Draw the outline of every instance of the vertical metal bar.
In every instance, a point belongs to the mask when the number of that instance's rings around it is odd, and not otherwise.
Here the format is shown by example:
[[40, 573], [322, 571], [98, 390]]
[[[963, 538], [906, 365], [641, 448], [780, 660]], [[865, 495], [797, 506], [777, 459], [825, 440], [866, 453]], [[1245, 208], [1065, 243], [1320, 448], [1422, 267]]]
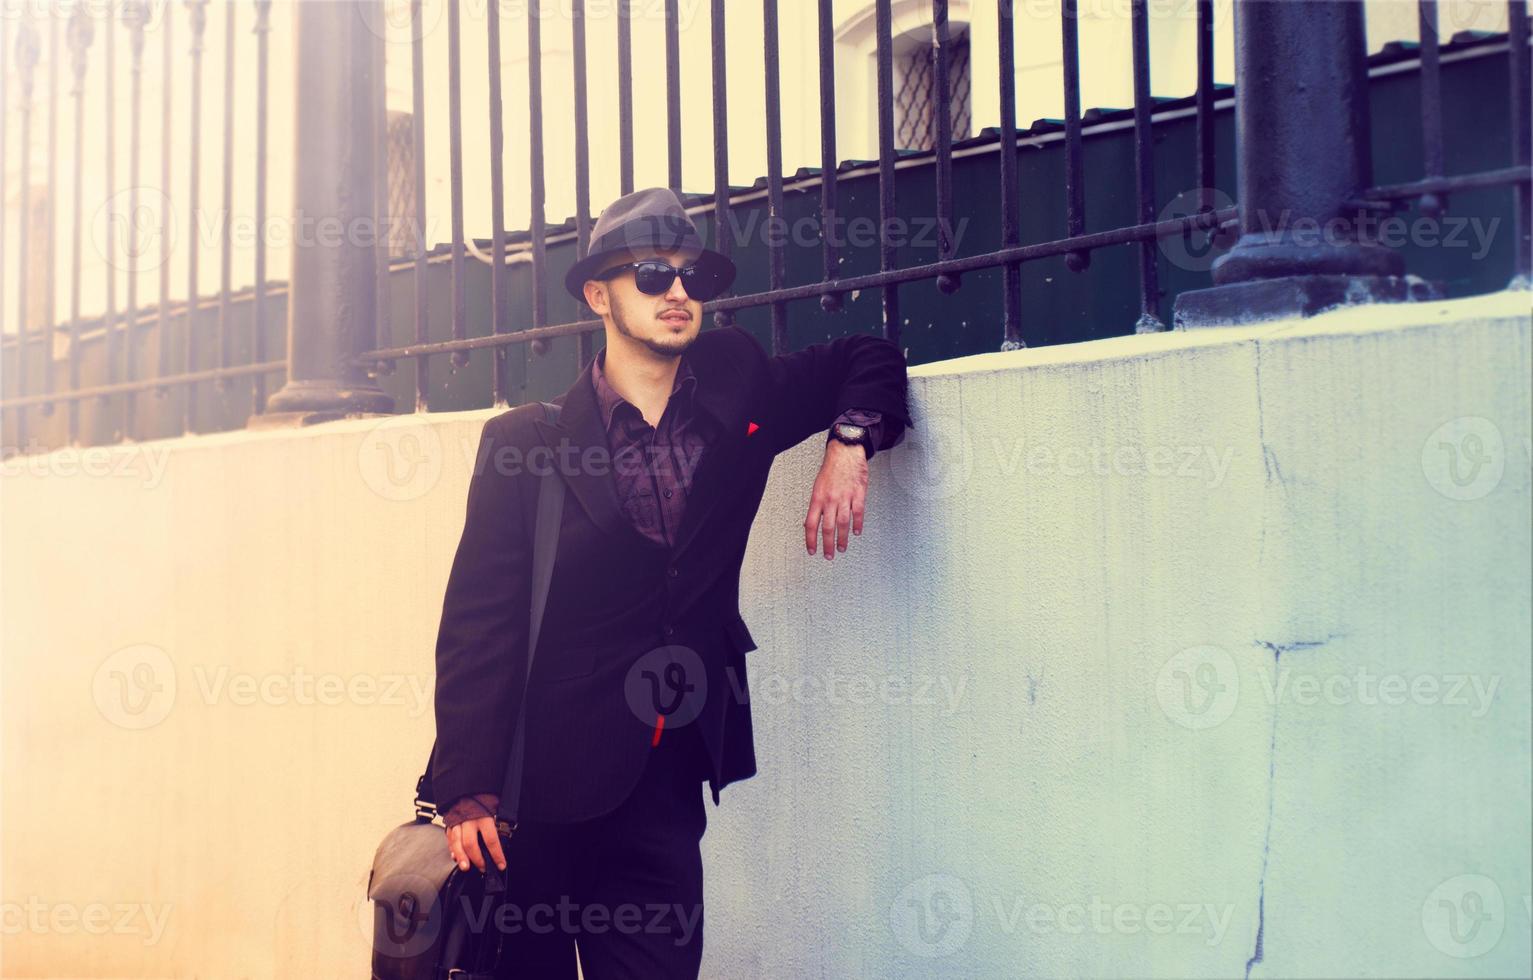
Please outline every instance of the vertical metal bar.
[[[414, 279], [415, 305], [415, 337], [417, 343], [424, 344], [428, 339], [428, 280], [429, 268], [425, 235], [425, 217], [424, 60], [424, 34], [422, 20], [421, 0], [411, 0], [412, 114], [415, 272]], [[414, 359], [415, 389], [415, 410], [420, 413], [429, 410], [429, 357], [421, 356]]]
[[[893, 117], [893, 72], [891, 0], [876, 0], [875, 22], [876, 30], [876, 62], [879, 159], [879, 216], [880, 272], [887, 272], [895, 269], [896, 245], [891, 233], [896, 203], [895, 188], [895, 159]], [[899, 318], [898, 286], [892, 283], [882, 287], [883, 337], [899, 344], [902, 325]]]
[[[1216, 163], [1214, 139], [1214, 35], [1213, 0], [1196, 0], [1196, 51], [1197, 69], [1195, 142], [1196, 146], [1196, 172], [1199, 197], [1197, 207], [1200, 213], [1214, 210]], [[1189, 229], [1183, 235], [1191, 234]]]
[[[191, 36], [190, 142], [188, 175], [187, 286], [184, 346], [183, 351], [183, 370], [189, 373], [197, 369], [198, 349], [196, 333], [199, 264], [198, 219], [200, 195], [201, 102], [203, 38], [206, 25], [206, 0], [186, 0]], [[195, 384], [184, 384], [184, 433], [197, 432], [197, 392]]]
[[[1082, 160], [1078, 26], [1077, 0], [1062, 0], [1062, 30], [1066, 166], [1065, 183], [1067, 219], [1066, 237], [1073, 237], [1084, 233], [1084, 178]], [[1081, 272], [1090, 266], [1090, 251], [1070, 251], [1065, 256], [1066, 267], [1073, 272]]]
[[[56, 236], [58, 203], [57, 175], [58, 155], [57, 150], [59, 35], [59, 12], [50, 6], [48, 10], [49, 36], [49, 75], [47, 181], [45, 256], [43, 347], [43, 393], [54, 393], [53, 363], [54, 359], [56, 314], [56, 267], [57, 247]], [[42, 405], [42, 414], [49, 417], [55, 407], [49, 402]]]
[[[68, 44], [71, 56], [72, 81], [70, 92], [74, 105], [72, 197], [68, 343], [68, 380], [70, 392], [80, 388], [80, 358], [79, 343], [82, 255], [81, 213], [83, 201], [84, 147], [84, 85], [88, 50], [93, 37], [93, 25], [83, 6], [76, 6], [71, 14], [68, 25]], [[67, 440], [69, 445], [78, 445], [80, 404], [79, 399], [71, 399], [68, 404]]]
[[[1000, 101], [1000, 195], [1002, 248], [1010, 248], [1020, 244], [1019, 190], [1019, 172], [1016, 141], [1016, 79], [1014, 45], [1013, 0], [997, 0]], [[1003, 331], [1002, 350], [1020, 349], [1026, 346], [1021, 334], [1021, 282], [1020, 263], [1010, 262], [1003, 267]]]
[[[28, 317], [29, 240], [31, 187], [30, 164], [32, 101], [34, 81], [33, 71], [38, 59], [38, 39], [29, 19], [19, 23], [16, 47], [18, 70], [21, 87], [21, 141], [19, 223], [18, 237], [19, 265], [17, 297], [18, 323], [16, 350], [17, 394], [27, 395], [29, 322]], [[17, 409], [17, 445], [20, 452], [27, 451], [26, 436], [27, 411], [25, 407]]]
[[680, 98], [680, 68], [678, 0], [665, 0], [664, 11], [665, 25], [667, 113], [668, 153], [668, 185], [678, 196], [682, 194], [682, 142]]
[[[171, 373], [170, 354], [169, 294], [170, 288], [170, 247], [173, 231], [171, 224], [173, 213], [170, 206], [172, 183], [172, 127], [173, 19], [174, 5], [167, 0], [163, 8], [162, 29], [162, 107], [160, 119], [161, 137], [161, 176], [159, 192], [161, 214], [157, 321], [158, 354], [157, 359], [157, 376], [163, 377]], [[162, 398], [167, 394], [168, 388], [160, 386], [155, 389], [157, 397]]]
[[[714, 154], [714, 215], [715, 249], [726, 256], [733, 254], [730, 189], [728, 170], [728, 126], [726, 17], [724, 0], [712, 0], [711, 13], [712, 107]], [[734, 325], [733, 311], [719, 311], [714, 314], [715, 325], [722, 327]]]
[[[257, 37], [256, 130], [255, 168], [256, 172], [255, 203], [256, 240], [251, 333], [251, 360], [257, 364], [266, 360], [265, 337], [266, 288], [267, 284], [265, 227], [267, 204], [268, 109], [269, 86], [268, 82], [270, 17], [272, 0], [255, 0], [255, 33]], [[252, 376], [253, 392], [252, 414], [258, 415], [264, 413], [266, 400], [266, 380], [264, 376]]]
[[[590, 210], [590, 182], [585, 21], [584, 0], [572, 0], [572, 38], [575, 129], [575, 184], [577, 233], [576, 248], [576, 261], [582, 259], [587, 255], [592, 225]], [[594, 344], [591, 332], [582, 332], [577, 339], [577, 363], [583, 367], [592, 357]]]
[[[224, 7], [225, 22], [224, 41], [224, 82], [223, 103], [224, 121], [222, 147], [222, 211], [220, 253], [220, 284], [217, 335], [218, 348], [217, 363], [219, 367], [230, 367], [230, 325], [232, 269], [231, 239], [233, 183], [232, 177], [234, 138], [235, 29], [237, 8], [235, 0], [226, 0]], [[220, 378], [216, 386], [222, 391], [230, 387], [229, 378]]]
[[[452, 248], [451, 256], [452, 302], [452, 337], [456, 340], [466, 339], [466, 314], [464, 226], [463, 213], [463, 166], [460, 62], [460, 0], [447, 0], [449, 60], [448, 70], [451, 214]], [[454, 351], [449, 359], [453, 369], [465, 367], [469, 360], [466, 351]]]
[[[1423, 176], [1427, 179], [1444, 176], [1444, 160], [1440, 50], [1438, 30], [1438, 12], [1436, 0], [1420, 0], [1418, 7], [1422, 126], [1423, 138]], [[1440, 217], [1446, 204], [1446, 195], [1428, 193], [1420, 199], [1419, 206], [1423, 214], [1434, 219]]]
[[5, 258], [8, 187], [7, 139], [11, 107], [9, 101], [12, 93], [10, 88], [8, 50], [10, 18], [0, 16], [0, 336], [4, 336], [5, 306]]
[[[1533, 124], [1529, 118], [1529, 100], [1530, 78], [1528, 13], [1526, 0], [1508, 0], [1508, 61], [1511, 90], [1509, 103], [1512, 140], [1512, 162], [1514, 166], [1527, 166], [1533, 158]], [[1514, 272], [1512, 283], [1525, 288], [1533, 284], [1533, 231], [1530, 227], [1530, 185], [1526, 182], [1518, 182], [1514, 188]]]
[[[818, 0], [818, 40], [821, 153], [821, 213], [823, 276], [826, 282], [840, 278], [838, 246], [837, 185], [838, 170], [836, 128], [834, 37], [835, 29], [833, 0]], [[842, 310], [842, 293], [824, 293], [820, 299], [821, 308], [828, 313]]]
[[[1148, 13], [1145, 0], [1132, 0], [1131, 11], [1136, 179], [1137, 221], [1143, 225], [1156, 221], [1153, 154], [1153, 100], [1151, 84]], [[1167, 328], [1158, 311], [1160, 293], [1157, 262], [1158, 238], [1137, 242], [1139, 264], [1140, 314], [1135, 327], [1135, 333], [1162, 332]]]
[[[28, 395], [29, 320], [28, 313], [30, 257], [31, 197], [31, 157], [32, 110], [35, 78], [34, 71], [39, 58], [40, 42], [36, 30], [28, 18], [19, 23], [16, 50], [17, 67], [21, 89], [21, 146], [18, 250], [19, 267], [17, 297], [18, 325], [16, 348], [17, 395]], [[22, 453], [28, 450], [27, 427], [28, 417], [27, 408], [18, 408], [17, 413], [17, 447]]]
[[[950, 36], [947, 0], [932, 0], [933, 24], [934, 100], [936, 131], [935, 171], [939, 262], [954, 256], [952, 184], [952, 112], [949, 74]], [[960, 287], [960, 277], [954, 274], [938, 275], [936, 285], [943, 294], [952, 294]]]
[[541, 68], [541, 0], [530, 0], [528, 11], [528, 68], [530, 184], [529, 190], [532, 257], [531, 269], [532, 285], [532, 321], [535, 328], [547, 324], [547, 302], [545, 276], [546, 264], [545, 194]]
[[[106, 160], [104, 171], [104, 201], [114, 208], [117, 149], [115, 131], [115, 21], [110, 15], [105, 18], [105, 54], [104, 75]], [[118, 275], [115, 244], [109, 235], [105, 243], [106, 305], [103, 317], [105, 377], [109, 384], [119, 378], [117, 356], [120, 345], [117, 327], [116, 287]], [[100, 401], [104, 408], [110, 400], [104, 396]]]
[[[373, 126], [372, 154], [375, 164], [372, 216], [374, 229], [372, 247], [374, 266], [374, 316], [370, 324], [365, 325], [372, 333], [374, 347], [392, 343], [390, 277], [390, 243], [392, 228], [389, 212], [389, 141], [387, 95], [387, 19], [378, 22], [371, 32], [373, 36], [373, 63], [376, 73], [371, 85]], [[378, 371], [378, 365], [372, 365], [369, 370]]]
[[[136, 374], [136, 347], [140, 332], [138, 300], [139, 261], [143, 245], [140, 234], [138, 209], [139, 205], [141, 154], [143, 56], [148, 9], [146, 0], [126, 0], [121, 15], [129, 31], [131, 60], [128, 212], [121, 229], [126, 247], [127, 270], [126, 322], [124, 332], [123, 379], [132, 381]], [[137, 392], [124, 392], [123, 436], [127, 439], [135, 439], [136, 426]]]
[[620, 164], [620, 195], [627, 195], [634, 190], [632, 52], [631, 25], [631, 0], [619, 0], [618, 40]]
[[[783, 288], [785, 281], [784, 243], [786, 223], [784, 211], [779, 50], [777, 0], [763, 0], [763, 21], [765, 78], [768, 208], [767, 231], [769, 289], [774, 291]], [[789, 352], [785, 302], [775, 301], [770, 306], [770, 316], [773, 354], [783, 354]]]
[[[505, 236], [503, 158], [504, 152], [499, 3], [491, 2], [486, 5], [486, 20], [489, 85], [489, 129], [492, 239], [491, 256], [491, 332], [498, 335], [505, 330], [506, 301]], [[491, 351], [492, 402], [497, 408], [507, 405], [506, 376], [508, 348], [499, 346]]]

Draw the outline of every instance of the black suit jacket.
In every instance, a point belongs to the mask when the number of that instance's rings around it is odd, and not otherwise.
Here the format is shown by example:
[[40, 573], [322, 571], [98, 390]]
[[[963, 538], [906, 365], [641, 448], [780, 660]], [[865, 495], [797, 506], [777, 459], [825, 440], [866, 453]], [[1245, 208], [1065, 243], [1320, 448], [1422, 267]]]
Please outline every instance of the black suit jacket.
[[[702, 456], [673, 549], [649, 541], [628, 523], [617, 500], [589, 365], [557, 401], [562, 407], [559, 425], [549, 426], [536, 402], [491, 417], [483, 427], [468, 495], [465, 525], [447, 583], [436, 649], [435, 715], [438, 739], [433, 781], [435, 800], [444, 809], [465, 793], [500, 791], [517, 711], [526, 704], [529, 724], [521, 817], [565, 823], [600, 816], [622, 803], [639, 777], [657, 725], [653, 705], [642, 692], [672, 663], [681, 663], [688, 687], [686, 710], [670, 718], [697, 726], [712, 767], [708, 778], [716, 805], [721, 787], [756, 773], [744, 657], [757, 647], [738, 610], [739, 571], [774, 456], [827, 429], [846, 408], [879, 410], [892, 436], [909, 423], [904, 357], [892, 342], [857, 334], [774, 358], [746, 331], [732, 327], [703, 331], [686, 354], [697, 376], [697, 407], [722, 422], [721, 434]], [[539, 474], [553, 464], [569, 489], [533, 677], [526, 682], [531, 550]]]

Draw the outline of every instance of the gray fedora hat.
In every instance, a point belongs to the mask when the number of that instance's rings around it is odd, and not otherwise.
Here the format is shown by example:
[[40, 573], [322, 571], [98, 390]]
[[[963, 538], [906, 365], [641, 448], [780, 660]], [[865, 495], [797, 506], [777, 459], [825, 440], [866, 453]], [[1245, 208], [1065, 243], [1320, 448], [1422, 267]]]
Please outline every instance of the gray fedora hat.
[[732, 261], [721, 253], [705, 248], [695, 224], [674, 192], [668, 188], [660, 187], [636, 191], [616, 200], [602, 212], [592, 231], [588, 255], [576, 263], [565, 275], [566, 290], [578, 301], [584, 301], [583, 284], [618, 260], [630, 258], [635, 250], [643, 248], [672, 249], [681, 252], [704, 272], [719, 279], [721, 291], [728, 288], [735, 278], [736, 269]]

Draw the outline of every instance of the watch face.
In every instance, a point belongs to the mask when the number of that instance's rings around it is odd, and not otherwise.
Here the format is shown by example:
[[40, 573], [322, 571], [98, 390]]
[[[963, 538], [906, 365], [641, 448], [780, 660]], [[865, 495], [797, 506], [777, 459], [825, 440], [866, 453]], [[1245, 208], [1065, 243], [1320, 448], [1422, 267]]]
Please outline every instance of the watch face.
[[835, 427], [835, 431], [838, 436], [845, 440], [855, 442], [859, 442], [865, 438], [867, 434], [867, 430], [863, 427], [846, 423], [840, 423]]

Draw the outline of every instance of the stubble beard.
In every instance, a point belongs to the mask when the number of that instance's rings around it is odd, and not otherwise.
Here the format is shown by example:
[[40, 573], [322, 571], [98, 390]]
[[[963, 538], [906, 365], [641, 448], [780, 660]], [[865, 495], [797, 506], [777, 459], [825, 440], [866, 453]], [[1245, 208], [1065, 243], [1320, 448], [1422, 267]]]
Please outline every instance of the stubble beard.
[[630, 327], [622, 303], [614, 303], [611, 312], [614, 326], [619, 334], [643, 345], [656, 354], [666, 357], [678, 357], [686, 351], [697, 337], [695, 333], [689, 336], [666, 335], [660, 338], [645, 338], [636, 336]]

